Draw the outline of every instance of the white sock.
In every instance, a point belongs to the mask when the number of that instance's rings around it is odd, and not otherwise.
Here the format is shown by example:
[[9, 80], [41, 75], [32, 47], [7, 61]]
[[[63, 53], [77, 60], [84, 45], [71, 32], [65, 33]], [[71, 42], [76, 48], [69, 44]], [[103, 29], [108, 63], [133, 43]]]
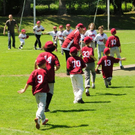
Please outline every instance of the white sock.
[[119, 62], [120, 66], [122, 66], [122, 62], [120, 60]]
[[89, 92], [89, 89], [87, 87], [86, 92]]

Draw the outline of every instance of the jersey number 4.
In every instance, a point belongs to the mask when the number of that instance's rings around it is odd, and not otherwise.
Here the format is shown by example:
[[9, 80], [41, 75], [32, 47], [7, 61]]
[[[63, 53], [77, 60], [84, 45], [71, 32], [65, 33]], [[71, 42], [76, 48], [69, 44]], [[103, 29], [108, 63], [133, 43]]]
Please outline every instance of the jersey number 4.
[[44, 56], [45, 59], [50, 65], [52, 61], [52, 56], [51, 56], [47, 58], [47, 56]]
[[111, 66], [111, 60], [104, 60], [104, 64], [106, 65], [103, 66]]

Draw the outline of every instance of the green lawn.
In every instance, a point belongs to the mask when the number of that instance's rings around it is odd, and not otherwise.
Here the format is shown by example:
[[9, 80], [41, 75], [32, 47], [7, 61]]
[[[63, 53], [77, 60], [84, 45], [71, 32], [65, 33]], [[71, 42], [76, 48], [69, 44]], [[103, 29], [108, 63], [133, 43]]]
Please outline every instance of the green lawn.
[[[24, 50], [13, 49], [9, 50], [7, 48], [7, 36], [0, 36], [0, 55], [1, 53], [0, 60], [0, 110], [1, 114], [0, 121], [0, 135], [22, 135], [26, 134], [35, 135], [135, 135], [135, 115], [134, 111], [135, 107], [134, 103], [135, 99], [134, 93], [135, 83], [135, 75], [133, 74], [129, 76], [114, 76], [112, 82], [112, 87], [107, 89], [105, 88], [101, 74], [96, 76], [96, 89], [92, 90], [91, 88], [91, 97], [87, 97], [83, 93], [83, 98], [86, 103], [84, 104], [73, 104], [73, 94], [71, 82], [69, 77], [56, 77], [55, 91], [50, 107], [51, 112], [46, 113], [46, 117], [50, 119], [46, 126], [41, 126], [40, 130], [36, 130], [34, 121], [35, 115], [37, 109], [36, 102], [34, 97], [31, 93], [31, 87], [25, 93], [21, 95], [16, 92], [24, 87], [29, 75], [33, 70], [34, 66], [34, 62], [39, 53], [43, 51], [33, 49], [33, 46], [35, 38], [32, 34], [30, 38], [25, 41]], [[123, 65], [135, 64], [134, 54], [135, 46], [135, 42], [134, 38], [135, 32], [134, 30], [120, 30], [116, 33], [120, 38], [122, 46], [122, 52], [121, 56], [127, 58], [127, 60], [123, 62]], [[61, 55], [59, 46], [59, 51], [54, 53], [58, 56], [61, 64], [60, 70], [56, 73], [65, 73], [65, 57]], [[42, 45], [44, 45], [47, 40], [51, 40], [51, 36], [44, 35], [41, 37]], [[16, 35], [16, 47], [18, 47], [20, 43], [18, 38]], [[107, 32], [107, 35], [110, 36], [110, 33]], [[50, 31], [51, 25], [49, 24], [50, 28], [48, 28]], [[98, 54], [95, 52], [96, 58]], [[114, 65], [118, 67], [118, 64]], [[28, 29], [30, 28], [28, 25]]]

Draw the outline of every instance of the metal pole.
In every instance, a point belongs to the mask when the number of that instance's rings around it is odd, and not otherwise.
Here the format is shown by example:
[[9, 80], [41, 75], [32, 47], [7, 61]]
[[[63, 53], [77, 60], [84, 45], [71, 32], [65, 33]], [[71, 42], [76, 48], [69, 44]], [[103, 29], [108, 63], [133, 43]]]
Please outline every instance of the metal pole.
[[107, 27], [109, 31], [110, 29], [110, 0], [107, 0], [107, 9], [108, 21], [108, 26]]
[[33, 0], [33, 10], [34, 22], [34, 27], [36, 24], [36, 0]]
[[101, 0], [98, 0], [96, 9], [94, 17], [93, 23], [95, 23], [97, 13], [99, 2]]

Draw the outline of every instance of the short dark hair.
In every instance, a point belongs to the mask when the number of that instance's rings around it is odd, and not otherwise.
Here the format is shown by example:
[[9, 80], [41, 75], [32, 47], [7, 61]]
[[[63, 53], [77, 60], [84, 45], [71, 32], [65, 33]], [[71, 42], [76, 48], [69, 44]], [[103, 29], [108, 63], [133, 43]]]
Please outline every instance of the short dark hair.
[[44, 51], [48, 52], [52, 52], [56, 49], [55, 45], [54, 47], [48, 48], [43, 47]]

